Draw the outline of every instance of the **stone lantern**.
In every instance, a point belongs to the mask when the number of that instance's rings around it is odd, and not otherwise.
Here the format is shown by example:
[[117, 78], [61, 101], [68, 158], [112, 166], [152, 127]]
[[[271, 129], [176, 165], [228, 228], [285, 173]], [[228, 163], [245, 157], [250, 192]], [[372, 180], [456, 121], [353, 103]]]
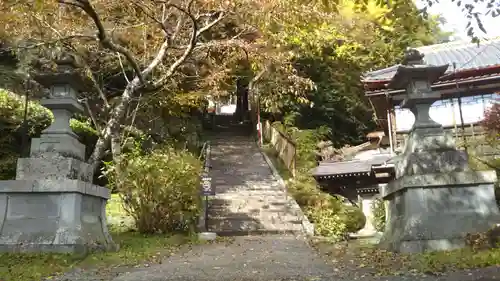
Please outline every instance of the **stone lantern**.
[[434, 102], [441, 99], [440, 93], [432, 90], [430, 85], [446, 72], [448, 65], [437, 66], [425, 65], [419, 52], [413, 49], [405, 58], [406, 65], [400, 65], [393, 79], [388, 87], [392, 89], [406, 88], [407, 95], [400, 106], [410, 109], [415, 116], [415, 122], [411, 130], [402, 154], [395, 159], [395, 179], [380, 191], [383, 199], [388, 201], [388, 218], [386, 228], [380, 245], [392, 251], [405, 252], [420, 252], [428, 250], [447, 250], [465, 246], [465, 234], [486, 231], [499, 221], [499, 211], [495, 201], [494, 184], [497, 180], [495, 171], [473, 171], [469, 169], [467, 152], [456, 149], [453, 136], [445, 132], [441, 125], [430, 118], [429, 109]]
[[110, 250], [116, 248], [107, 230], [106, 217], [106, 203], [110, 196], [110, 189], [92, 184], [93, 172], [88, 164], [84, 162], [85, 146], [79, 142], [77, 135], [71, 130], [69, 121], [74, 114], [83, 112], [83, 108], [76, 99], [76, 93], [86, 84], [72, 71], [65, 70], [57, 73], [38, 73], [34, 75], [35, 80], [50, 90], [49, 98], [42, 100], [41, 104], [51, 110], [54, 116], [54, 122], [43, 131], [40, 137], [32, 140], [30, 158], [18, 158], [16, 180], [8, 181], [0, 181], [0, 251], [29, 252], [80, 252], [95, 248]]

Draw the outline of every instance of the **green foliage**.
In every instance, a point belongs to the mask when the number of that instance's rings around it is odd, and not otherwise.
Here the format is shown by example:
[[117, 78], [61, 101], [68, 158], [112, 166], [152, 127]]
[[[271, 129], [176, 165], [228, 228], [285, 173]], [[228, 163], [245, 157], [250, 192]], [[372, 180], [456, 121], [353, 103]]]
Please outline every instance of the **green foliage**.
[[106, 173], [111, 183], [116, 182], [117, 178], [121, 179], [117, 189], [123, 200], [125, 209], [129, 215], [133, 217], [138, 231], [142, 233], [167, 233], [175, 231], [193, 231], [200, 211], [199, 180], [202, 165], [198, 159], [185, 150], [176, 150], [171, 147], [164, 148], [155, 150], [149, 154], [144, 154], [138, 147], [122, 157], [119, 168], [111, 163], [107, 163], [107, 169]]
[[80, 142], [86, 146], [86, 158], [88, 158], [92, 152], [96, 143], [98, 139], [98, 134], [91, 123], [89, 118], [82, 118], [78, 119], [70, 119], [70, 126], [74, 133], [79, 136]]
[[354, 233], [362, 229], [364, 226], [366, 222], [366, 218], [361, 209], [361, 208], [353, 206], [344, 206], [341, 218], [343, 219], [349, 233]]
[[[316, 155], [317, 143], [322, 140], [329, 134], [330, 130], [327, 126], [322, 126], [316, 129], [306, 130], [301, 130], [295, 127], [286, 126], [279, 122], [274, 122], [273, 126], [285, 133], [296, 145], [297, 153], [296, 164], [297, 176], [288, 180], [287, 185], [288, 190], [304, 211], [307, 216], [315, 225], [315, 230], [317, 235], [328, 237], [332, 240], [341, 240], [346, 238], [348, 234], [360, 230], [364, 225], [366, 219], [360, 208], [344, 205], [337, 197], [326, 193], [320, 190], [310, 173], [311, 169], [316, 166]], [[289, 116], [284, 119], [289, 124], [293, 123], [294, 116]], [[272, 155], [276, 162], [280, 163], [274, 150]]]
[[[21, 147], [24, 130], [23, 126], [25, 102], [23, 98], [7, 90], [0, 89], [0, 176], [0, 180], [15, 179], [15, 174], [17, 159], [25, 148]], [[29, 101], [28, 106], [27, 131], [28, 137], [33, 137], [37, 135], [52, 122], [53, 116], [49, 110], [34, 101]]]
[[377, 199], [373, 202], [372, 206], [372, 210], [374, 215], [374, 225], [376, 230], [380, 232], [384, 232], [385, 230], [386, 215], [384, 201], [381, 199]]
[[282, 8], [286, 11], [282, 16], [271, 19], [279, 28], [270, 28], [274, 25], [269, 22], [269, 29], [262, 28], [283, 53], [290, 53], [290, 63], [297, 76], [312, 82], [313, 86], [304, 91], [300, 95], [280, 94], [275, 90], [264, 85], [260, 86], [261, 110], [274, 113], [287, 112], [287, 116], [280, 118], [287, 127], [297, 127], [301, 129], [314, 129], [324, 126], [330, 129], [327, 137], [338, 147], [348, 144], [352, 145], [364, 142], [366, 133], [375, 129], [376, 125], [373, 119], [372, 107], [364, 96], [364, 90], [360, 78], [364, 72], [389, 66], [398, 63], [407, 47], [421, 46], [446, 41], [449, 34], [443, 33], [439, 27], [440, 19], [435, 17], [423, 18], [413, 2], [408, 0], [395, 1], [390, 8], [378, 5], [373, 1], [342, 0], [337, 3], [334, 10], [325, 10], [312, 3], [298, 10]]
[[[14, 133], [20, 133], [21, 125], [23, 124], [24, 112], [24, 105], [25, 103], [24, 98], [6, 90], [0, 88], [0, 127], [3, 136]], [[39, 133], [52, 122], [53, 117], [50, 111], [35, 101], [28, 101], [28, 117], [27, 121], [28, 133], [30, 135], [35, 135]]]
[[347, 239], [348, 227], [345, 222], [338, 213], [331, 209], [327, 208], [323, 208], [310, 213], [311, 217], [315, 224], [315, 228], [316, 234], [322, 236], [327, 237], [333, 240], [343, 240]]

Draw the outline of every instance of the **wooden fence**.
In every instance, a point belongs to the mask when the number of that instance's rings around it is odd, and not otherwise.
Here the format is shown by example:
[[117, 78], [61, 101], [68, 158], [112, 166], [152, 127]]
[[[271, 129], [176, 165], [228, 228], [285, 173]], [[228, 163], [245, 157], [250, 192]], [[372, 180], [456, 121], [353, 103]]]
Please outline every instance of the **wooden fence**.
[[279, 157], [283, 162], [287, 168], [291, 173], [293, 177], [295, 177], [296, 167], [296, 144], [287, 136], [270, 123], [267, 119], [265, 122], [262, 122], [262, 136], [264, 140], [272, 145], [276, 151]]

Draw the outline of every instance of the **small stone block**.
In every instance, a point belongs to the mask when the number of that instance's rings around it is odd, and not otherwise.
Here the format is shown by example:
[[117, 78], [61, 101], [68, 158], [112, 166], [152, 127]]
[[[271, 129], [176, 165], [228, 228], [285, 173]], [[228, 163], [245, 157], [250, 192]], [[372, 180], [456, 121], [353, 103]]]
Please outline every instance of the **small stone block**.
[[49, 152], [61, 154], [63, 156], [84, 160], [85, 156], [85, 146], [77, 139], [71, 135], [62, 134], [60, 135], [53, 135], [49, 136], [43, 135], [39, 138], [32, 139], [31, 146], [30, 156], [35, 157], [39, 156], [40, 154]]
[[77, 159], [65, 157], [57, 153], [42, 153], [38, 157], [28, 158], [19, 158], [17, 164], [17, 168], [16, 179], [71, 179], [91, 182], [93, 178], [93, 172], [90, 168], [90, 165]]
[[198, 238], [202, 241], [212, 241], [216, 239], [217, 238], [217, 234], [214, 232], [200, 232], [202, 233], [198, 233]]
[[85, 194], [85, 188], [79, 185], [78, 186], [78, 181], [70, 180], [44, 179], [46, 180], [35, 180], [33, 187], [33, 192], [55, 192], [74, 193], [78, 193]]

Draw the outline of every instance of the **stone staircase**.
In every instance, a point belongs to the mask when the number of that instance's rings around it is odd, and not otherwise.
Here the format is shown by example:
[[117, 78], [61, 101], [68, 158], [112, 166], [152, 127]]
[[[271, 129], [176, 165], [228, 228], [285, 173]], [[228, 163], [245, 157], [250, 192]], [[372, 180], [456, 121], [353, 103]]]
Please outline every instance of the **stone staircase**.
[[209, 205], [209, 230], [216, 232], [220, 235], [270, 234], [285, 233], [303, 233], [302, 221], [304, 215], [294, 200], [287, 194], [285, 189], [274, 175], [256, 143], [250, 135], [251, 129], [250, 124], [236, 124], [232, 121], [231, 116], [217, 116], [216, 127], [211, 137], [212, 151], [211, 163], [212, 167], [211, 171], [212, 183], [216, 189], [216, 195]]

